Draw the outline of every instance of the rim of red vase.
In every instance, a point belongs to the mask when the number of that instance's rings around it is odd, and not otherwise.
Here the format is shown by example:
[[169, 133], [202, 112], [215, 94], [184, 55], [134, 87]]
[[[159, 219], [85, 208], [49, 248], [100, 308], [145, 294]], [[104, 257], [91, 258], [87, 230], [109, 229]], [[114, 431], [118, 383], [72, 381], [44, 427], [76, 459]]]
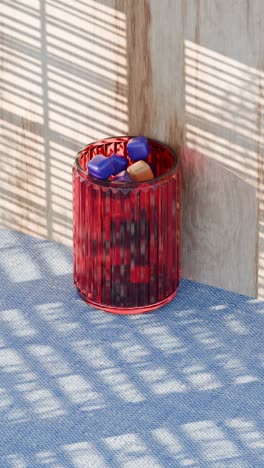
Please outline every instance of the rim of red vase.
[[83, 169], [80, 163], [80, 158], [85, 150], [86, 152], [89, 147], [102, 145], [113, 140], [120, 140], [121, 143], [123, 139], [128, 141], [128, 140], [137, 136], [128, 136], [124, 135], [124, 136], [109, 137], [99, 140], [90, 143], [77, 152], [75, 160], [76, 167], [78, 171], [84, 179], [90, 180], [91, 183], [103, 186], [121, 188], [134, 188], [139, 186], [141, 187], [158, 184], [163, 181], [170, 178], [178, 170], [179, 164], [179, 158], [175, 151], [170, 148], [169, 146], [158, 140], [150, 138], [148, 138], [149, 142], [160, 145], [164, 148], [168, 150], [171, 154], [173, 158], [174, 162], [171, 168], [165, 173], [157, 177], [154, 177], [153, 179], [141, 182], [117, 182], [106, 180], [99, 179], [89, 176], [87, 171]]

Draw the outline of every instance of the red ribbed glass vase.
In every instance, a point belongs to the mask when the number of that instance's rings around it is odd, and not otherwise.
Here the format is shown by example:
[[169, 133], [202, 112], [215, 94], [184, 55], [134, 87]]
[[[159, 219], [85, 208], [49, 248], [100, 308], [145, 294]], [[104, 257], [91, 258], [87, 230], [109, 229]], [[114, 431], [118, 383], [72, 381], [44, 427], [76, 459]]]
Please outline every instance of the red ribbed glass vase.
[[147, 162], [154, 163], [156, 170], [156, 176], [153, 180], [138, 183], [114, 182], [92, 178], [87, 174], [87, 162], [99, 153], [108, 156], [114, 153], [127, 155], [126, 145], [131, 137], [126, 136], [106, 139], [92, 143], [78, 153], [73, 168], [73, 226], [74, 282], [82, 297], [90, 304], [105, 311], [122, 314], [132, 314], [150, 311], [167, 303], [175, 296], [180, 279], [181, 233], [181, 172], [177, 155], [167, 146], [157, 141], [149, 139], [151, 154]]

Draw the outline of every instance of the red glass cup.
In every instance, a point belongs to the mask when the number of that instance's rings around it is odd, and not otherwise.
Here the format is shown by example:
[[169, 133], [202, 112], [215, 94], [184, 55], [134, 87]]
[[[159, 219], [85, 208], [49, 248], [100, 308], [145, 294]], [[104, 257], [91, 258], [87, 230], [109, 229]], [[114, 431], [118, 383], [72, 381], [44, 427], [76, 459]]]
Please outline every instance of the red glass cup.
[[114, 153], [127, 155], [126, 145], [131, 137], [121, 136], [106, 139], [92, 143], [78, 152], [73, 168], [73, 242], [74, 264], [74, 282], [83, 299], [91, 305], [104, 311], [122, 314], [133, 314], [151, 311], [166, 304], [175, 296], [180, 279], [181, 235], [181, 173], [178, 157], [169, 147], [155, 140], [149, 139], [151, 151], [148, 161], [156, 167], [156, 177], [149, 181], [137, 183], [117, 182], [95, 179], [87, 174], [87, 163], [97, 154], [108, 156]]

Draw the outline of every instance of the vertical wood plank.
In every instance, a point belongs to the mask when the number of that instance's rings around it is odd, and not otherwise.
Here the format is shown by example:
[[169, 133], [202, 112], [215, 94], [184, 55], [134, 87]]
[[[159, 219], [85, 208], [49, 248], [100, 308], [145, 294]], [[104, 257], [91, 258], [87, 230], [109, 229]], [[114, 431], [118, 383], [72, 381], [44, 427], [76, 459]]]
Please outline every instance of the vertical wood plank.
[[2, 225], [27, 233], [71, 244], [72, 232], [71, 224], [72, 216], [71, 169], [76, 152], [91, 141], [108, 136], [128, 133], [127, 112], [127, 46], [125, 14], [115, 7], [115, 1], [103, 3], [92, 0], [81, 2], [77, 0], [57, 2], [53, 0], [37, 2], [30, 0], [26, 3], [18, 0], [15, 4], [3, 0], [3, 13], [1, 79], [1, 125], [3, 129], [0, 165], [1, 182], [0, 191], [1, 195], [0, 212]]
[[71, 244], [71, 168], [75, 151], [89, 142], [106, 136], [125, 134], [144, 134], [163, 141], [174, 148], [182, 147], [183, 181], [183, 276], [250, 295], [264, 295], [263, 136], [263, 31], [264, 5], [262, 0], [231, 0], [227, 3], [219, 0], [107, 0], [27, 2], [17, 1], [15, 6], [3, 0], [1, 80], [1, 120], [2, 124], [0, 170], [0, 209], [1, 223], [10, 228]]
[[128, 59], [128, 108], [129, 130], [131, 134], [145, 134], [168, 143], [174, 148], [182, 143], [183, 135], [184, 115], [182, 111], [184, 102], [184, 71], [182, 67], [183, 59], [183, 45], [185, 13], [184, 7], [185, 2], [166, 0], [161, 3], [156, 0], [137, 0], [132, 2], [125, 2], [124, 6], [127, 17]]
[[258, 81], [258, 97], [257, 120], [256, 136], [257, 136], [256, 148], [258, 157], [258, 184], [257, 188], [258, 208], [258, 222], [257, 255], [257, 264], [256, 268], [257, 272], [257, 297], [264, 300], [264, 64], [263, 55], [261, 54], [259, 58], [260, 68], [259, 66]]
[[184, 179], [183, 248], [183, 276], [250, 295], [256, 294], [256, 272], [257, 204], [256, 197], [257, 175], [256, 123], [257, 115], [257, 100], [256, 87], [258, 64], [258, 29], [252, 41], [251, 28], [262, 8], [261, 2], [255, 2], [253, 18], [247, 18], [248, 9], [245, 1], [231, 1], [228, 5], [220, 1], [167, 1], [160, 4], [158, 0], [125, 2], [128, 21], [129, 127], [135, 134], [144, 133], [164, 141], [173, 147], [184, 145], [182, 156]]
[[261, 26], [258, 20], [263, 14], [263, 3], [258, 1], [250, 3], [250, 14], [248, 18], [248, 4], [242, 0], [226, 3], [219, 1], [199, 0], [194, 10], [192, 1], [187, 1], [187, 17], [185, 41], [185, 81], [186, 143], [187, 151], [184, 160], [186, 189], [184, 197], [187, 214], [184, 218], [184, 242], [183, 255], [186, 275], [204, 282], [249, 295], [255, 295], [257, 286], [256, 269], [258, 250], [258, 206], [256, 196], [259, 153], [258, 142], [258, 107], [259, 41], [261, 37]]
[[0, 214], [1, 224], [7, 227], [42, 237], [47, 237], [46, 202], [45, 161], [43, 126], [43, 104], [41, 99], [42, 93], [40, 50], [40, 11], [39, 4], [34, 2], [31, 6], [26, 7], [21, 4], [14, 6], [3, 2], [1, 12], [2, 23], [1, 28], [1, 138], [0, 171]]

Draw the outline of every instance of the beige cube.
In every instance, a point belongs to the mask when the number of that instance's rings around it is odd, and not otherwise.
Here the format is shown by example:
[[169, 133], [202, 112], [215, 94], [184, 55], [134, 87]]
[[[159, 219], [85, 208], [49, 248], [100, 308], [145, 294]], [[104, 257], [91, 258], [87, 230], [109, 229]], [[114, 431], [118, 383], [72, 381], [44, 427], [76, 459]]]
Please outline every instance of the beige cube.
[[141, 181], [145, 181], [153, 179], [154, 177], [153, 173], [150, 167], [145, 161], [141, 160], [134, 163], [130, 166], [129, 166], [127, 170], [132, 178], [136, 181], [141, 182]]

